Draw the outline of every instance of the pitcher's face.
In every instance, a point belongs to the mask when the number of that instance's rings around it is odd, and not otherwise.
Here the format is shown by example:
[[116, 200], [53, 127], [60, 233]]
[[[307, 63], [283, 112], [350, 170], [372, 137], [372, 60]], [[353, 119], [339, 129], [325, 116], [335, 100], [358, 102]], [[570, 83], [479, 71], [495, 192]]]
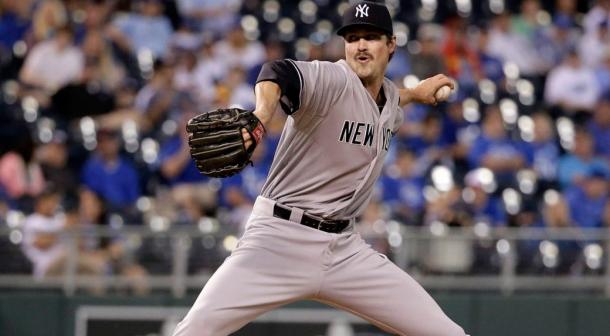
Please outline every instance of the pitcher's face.
[[344, 34], [345, 43], [346, 61], [359, 78], [364, 81], [369, 81], [378, 78], [383, 78], [388, 64], [390, 55], [396, 49], [395, 37], [389, 38], [383, 31], [367, 28], [359, 27], [350, 30]]

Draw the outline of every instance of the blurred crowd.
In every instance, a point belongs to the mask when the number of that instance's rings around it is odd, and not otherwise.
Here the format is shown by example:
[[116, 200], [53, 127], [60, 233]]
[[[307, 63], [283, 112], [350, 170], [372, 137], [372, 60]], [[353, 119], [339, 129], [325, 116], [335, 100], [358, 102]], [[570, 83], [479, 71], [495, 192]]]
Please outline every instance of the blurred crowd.
[[[190, 159], [184, 124], [193, 115], [218, 107], [254, 108], [253, 84], [263, 63], [280, 58], [335, 61], [343, 56], [343, 42], [334, 33], [347, 2], [334, 0], [271, 1], [265, 0], [0, 0], [0, 211], [9, 227], [21, 226], [23, 235], [10, 235], [10, 243], [20, 245], [38, 277], [61, 272], [69, 250], [59, 237], [63, 230], [104, 227], [116, 230], [116, 234], [99, 240], [84, 234], [79, 244], [78, 271], [87, 274], [127, 274], [137, 291], [146, 292], [145, 274], [164, 271], [146, 261], [166, 258], [167, 246], [157, 241], [132, 249], [120, 229], [132, 225], [146, 225], [159, 232], [174, 226], [193, 226], [238, 235], [265, 180], [286, 116], [279, 114], [267, 128], [267, 136], [253, 156], [254, 165], [235, 177], [219, 180], [201, 176]], [[393, 242], [387, 239], [387, 223], [394, 221], [410, 227], [428, 227], [436, 233], [450, 227], [471, 227], [482, 233], [498, 227], [604, 228], [610, 226], [610, 0], [558, 0], [386, 1], [394, 16], [398, 47], [386, 75], [400, 87], [409, 87], [429, 76], [443, 72], [454, 78], [459, 86], [448, 102], [436, 107], [413, 105], [405, 107], [405, 123], [393, 141], [385, 170], [358, 229], [381, 252], [389, 253]], [[589, 262], [591, 254], [599, 256], [599, 241], [532, 241], [518, 243], [518, 270], [524, 272], [566, 272], [601, 271]], [[457, 246], [452, 250], [468, 256], [460, 267], [444, 268], [433, 263], [419, 266], [429, 271], [484, 272], [498, 270], [496, 245], [486, 240], [465, 248]], [[216, 253], [213, 242], [197, 254]], [[209, 265], [202, 261], [188, 271], [195, 273]]]

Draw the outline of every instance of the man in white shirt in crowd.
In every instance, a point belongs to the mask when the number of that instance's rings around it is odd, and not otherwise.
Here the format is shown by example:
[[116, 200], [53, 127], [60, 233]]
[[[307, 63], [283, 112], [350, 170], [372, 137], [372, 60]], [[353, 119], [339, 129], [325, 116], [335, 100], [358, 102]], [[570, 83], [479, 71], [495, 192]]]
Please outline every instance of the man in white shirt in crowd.
[[26, 218], [23, 229], [24, 233], [24, 238], [22, 247], [25, 254], [33, 264], [34, 277], [39, 278], [43, 278], [53, 264], [58, 262], [64, 256], [64, 249], [63, 245], [60, 241], [60, 235], [64, 228], [64, 220], [56, 214], [60, 200], [60, 196], [55, 190], [49, 189], [43, 192], [37, 199], [35, 203], [35, 211]]
[[[26, 218], [23, 228], [24, 237], [22, 249], [33, 265], [33, 273], [35, 278], [40, 279], [50, 276], [62, 275], [67, 264], [69, 250], [69, 242], [61, 236], [67, 229], [65, 216], [58, 211], [61, 198], [60, 193], [54, 187], [49, 187], [36, 198], [34, 212]], [[107, 261], [102, 255], [93, 253], [76, 253], [76, 272], [81, 274], [102, 275], [107, 269]], [[102, 290], [98, 283], [93, 282], [94, 290]]]
[[72, 30], [69, 26], [65, 26], [58, 29], [54, 37], [46, 41], [41, 42], [34, 46], [26, 58], [25, 62], [20, 74], [20, 80], [25, 84], [52, 93], [63, 86], [79, 78], [82, 72], [84, 63], [82, 53], [78, 48], [73, 45], [74, 34]]
[[600, 94], [597, 79], [593, 70], [583, 65], [576, 51], [572, 50], [565, 58], [562, 64], [552, 70], [549, 74], [547, 78], [544, 95], [546, 102], [561, 109], [566, 115], [572, 115], [577, 112], [590, 112], [594, 107]]

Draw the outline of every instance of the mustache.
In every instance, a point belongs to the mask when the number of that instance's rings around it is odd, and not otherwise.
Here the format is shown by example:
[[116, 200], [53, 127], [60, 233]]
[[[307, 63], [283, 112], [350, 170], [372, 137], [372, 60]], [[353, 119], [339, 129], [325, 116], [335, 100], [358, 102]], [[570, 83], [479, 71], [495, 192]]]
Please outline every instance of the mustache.
[[369, 57], [367, 58], [373, 59], [373, 56], [370, 54], [365, 52], [361, 52], [355, 55], [355, 57], [356, 59], [362, 56]]

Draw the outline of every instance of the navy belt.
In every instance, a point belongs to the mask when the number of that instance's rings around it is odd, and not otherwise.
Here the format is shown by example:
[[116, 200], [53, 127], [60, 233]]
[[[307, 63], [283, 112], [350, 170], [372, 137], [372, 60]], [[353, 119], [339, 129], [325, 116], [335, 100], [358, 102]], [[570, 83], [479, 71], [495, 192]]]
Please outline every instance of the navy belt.
[[[300, 224], [316, 229], [326, 232], [333, 233], [339, 233], [349, 226], [351, 220], [321, 220], [314, 218], [304, 213], [301, 217]], [[289, 207], [282, 205], [278, 203], [275, 203], [273, 211], [273, 216], [279, 218], [286, 220], [290, 220], [292, 209]]]

